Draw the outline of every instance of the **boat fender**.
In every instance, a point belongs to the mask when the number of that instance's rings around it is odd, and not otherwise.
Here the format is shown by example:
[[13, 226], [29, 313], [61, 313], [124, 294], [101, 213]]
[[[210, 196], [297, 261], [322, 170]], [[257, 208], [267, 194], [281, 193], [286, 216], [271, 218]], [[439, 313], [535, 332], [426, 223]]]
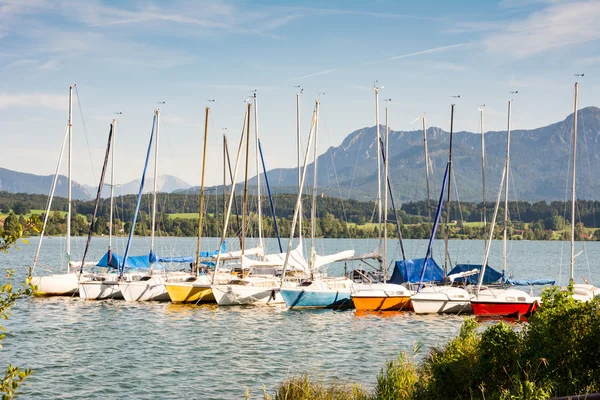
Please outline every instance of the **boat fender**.
[[270, 300], [275, 300], [276, 296], [275, 290], [273, 290], [271, 291]]

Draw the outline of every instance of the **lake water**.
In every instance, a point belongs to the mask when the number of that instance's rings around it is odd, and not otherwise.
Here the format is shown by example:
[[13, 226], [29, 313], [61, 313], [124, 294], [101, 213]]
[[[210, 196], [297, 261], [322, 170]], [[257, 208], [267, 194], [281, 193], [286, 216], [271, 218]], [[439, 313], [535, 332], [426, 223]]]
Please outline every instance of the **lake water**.
[[[128, 303], [121, 301], [83, 301], [78, 298], [33, 298], [20, 300], [5, 325], [9, 332], [0, 353], [0, 368], [9, 363], [35, 370], [22, 388], [22, 398], [45, 399], [117, 398], [164, 399], [170, 398], [243, 399], [248, 389], [252, 399], [261, 399], [264, 386], [270, 394], [276, 384], [291, 374], [307, 372], [324, 379], [333, 378], [373, 386], [384, 362], [394, 358], [403, 350], [411, 350], [415, 344], [422, 344], [425, 349], [443, 343], [459, 331], [463, 318], [459, 316], [417, 316], [411, 313], [357, 316], [354, 311], [313, 310], [309, 311], [290, 311], [282, 307], [228, 307], [176, 305], [168, 303]], [[564, 284], [568, 279], [569, 242], [514, 242], [508, 245], [508, 272], [520, 278], [550, 277]], [[7, 254], [0, 254], [0, 271], [4, 280], [4, 269], [16, 269], [18, 277], [25, 277], [25, 267], [31, 264], [38, 239], [34, 238]], [[600, 282], [600, 266], [591, 262], [600, 259], [600, 243], [585, 243], [585, 251], [577, 258], [576, 279], [581, 282], [581, 276]], [[46, 274], [47, 266], [56, 271], [64, 262], [64, 238], [44, 239], [38, 274]], [[452, 263], [482, 263], [483, 241], [450, 241]], [[358, 252], [367, 252], [376, 248], [377, 240], [354, 240], [318, 239], [318, 253], [326, 254], [353, 248]], [[164, 255], [192, 255], [195, 251], [195, 238], [158, 238], [155, 252]], [[408, 240], [405, 244], [407, 257], [424, 257], [428, 241]], [[107, 248], [108, 238], [94, 238], [89, 260], [98, 260]], [[131, 254], [147, 254], [150, 242], [148, 238], [135, 238]], [[494, 242], [489, 264], [500, 269], [502, 242]], [[84, 238], [75, 238], [71, 247], [76, 261], [83, 251]], [[388, 259], [399, 259], [398, 242], [389, 240]], [[435, 243], [434, 258], [443, 265], [443, 242]], [[205, 239], [202, 248], [217, 249], [217, 239]], [[344, 264], [330, 267], [329, 274], [342, 274]], [[117, 237], [115, 247], [122, 255], [125, 239]], [[267, 239], [268, 250], [276, 251], [276, 241]], [[356, 263], [346, 267], [350, 269], [360, 266]], [[577, 243], [577, 253], [584, 245]]]

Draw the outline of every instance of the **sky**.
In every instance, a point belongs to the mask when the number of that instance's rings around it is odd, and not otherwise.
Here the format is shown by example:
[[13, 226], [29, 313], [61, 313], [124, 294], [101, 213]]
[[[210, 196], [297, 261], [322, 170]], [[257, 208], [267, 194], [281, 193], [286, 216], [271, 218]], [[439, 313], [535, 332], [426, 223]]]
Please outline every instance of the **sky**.
[[67, 121], [69, 84], [77, 84], [73, 105], [73, 180], [97, 186], [111, 120], [117, 116], [115, 181], [123, 183], [140, 177], [155, 109], [161, 109], [158, 173], [174, 175], [193, 185], [200, 184], [205, 106], [210, 106], [206, 184], [222, 183], [222, 134], [227, 133], [232, 153], [237, 149], [248, 98], [257, 90], [259, 131], [268, 169], [296, 166], [296, 93], [300, 88], [302, 140], [307, 138], [313, 106], [318, 96], [321, 102], [319, 149], [338, 146], [350, 132], [375, 124], [374, 84], [384, 87], [380, 93], [381, 107], [380, 122], [384, 123], [384, 107], [388, 105], [390, 130], [417, 130], [414, 120], [425, 113], [429, 125], [450, 130], [450, 103], [456, 103], [454, 131], [479, 131], [479, 106], [485, 103], [485, 130], [505, 130], [507, 101], [513, 97], [512, 129], [530, 129], [560, 121], [572, 112], [574, 74], [580, 73], [580, 107], [600, 104], [600, 46], [600, 4], [597, 0], [405, 1], [380, 0], [368, 1], [200, 1], [0, 0], [0, 135], [2, 146], [0, 167], [43, 175], [54, 174]]

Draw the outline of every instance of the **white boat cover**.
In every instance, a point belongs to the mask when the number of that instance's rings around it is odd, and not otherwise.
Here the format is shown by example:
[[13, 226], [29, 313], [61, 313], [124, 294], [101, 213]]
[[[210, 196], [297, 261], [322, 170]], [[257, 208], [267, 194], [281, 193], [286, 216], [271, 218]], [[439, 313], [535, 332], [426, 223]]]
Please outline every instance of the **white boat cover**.
[[463, 272], [449, 275], [446, 277], [451, 281], [449, 282], [454, 282], [455, 279], [469, 276], [474, 275], [479, 273], [479, 269], [474, 269], [472, 270]]
[[[286, 253], [278, 253], [274, 254], [269, 254], [265, 255], [263, 260], [255, 260], [247, 258], [246, 256], [242, 257], [242, 265], [244, 268], [259, 267], [282, 267], [285, 261]], [[287, 271], [296, 271], [308, 273], [309, 271], [309, 266], [307, 260], [304, 258], [301, 243], [296, 248], [290, 252], [290, 256], [288, 262]]]
[[[220, 260], [225, 260], [242, 259], [242, 250], [237, 250], [239, 251], [234, 251], [225, 253], [221, 253]], [[244, 256], [251, 256], [264, 257], [264, 248], [261, 246], [249, 249], [245, 249]], [[218, 254], [211, 257], [216, 260], [218, 255]]]
[[352, 260], [354, 256], [354, 250], [347, 250], [338, 253], [324, 256], [316, 255], [315, 256], [314, 264], [313, 268], [316, 270], [322, 266], [328, 264], [340, 261], [348, 260]]

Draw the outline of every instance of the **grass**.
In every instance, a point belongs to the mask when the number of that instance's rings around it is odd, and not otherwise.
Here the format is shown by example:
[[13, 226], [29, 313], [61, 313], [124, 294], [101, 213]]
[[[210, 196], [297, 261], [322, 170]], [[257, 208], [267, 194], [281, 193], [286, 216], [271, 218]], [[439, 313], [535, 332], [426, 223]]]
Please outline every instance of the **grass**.
[[[167, 215], [172, 219], [178, 219], [176, 218], [183, 219], [194, 219], [194, 220], [198, 219], [198, 213], [172, 213]], [[211, 217], [213, 217], [214, 213], [211, 213], [207, 214]]]
[[[25, 218], [29, 218], [33, 215], [40, 215], [44, 214], [46, 210], [32, 209], [30, 212], [24, 215]], [[62, 217], [63, 217], [68, 213], [65, 211], [51, 211], [51, 214], [55, 212], [59, 212]], [[8, 214], [4, 213], [0, 213], [0, 218], [4, 218], [8, 216]]]

